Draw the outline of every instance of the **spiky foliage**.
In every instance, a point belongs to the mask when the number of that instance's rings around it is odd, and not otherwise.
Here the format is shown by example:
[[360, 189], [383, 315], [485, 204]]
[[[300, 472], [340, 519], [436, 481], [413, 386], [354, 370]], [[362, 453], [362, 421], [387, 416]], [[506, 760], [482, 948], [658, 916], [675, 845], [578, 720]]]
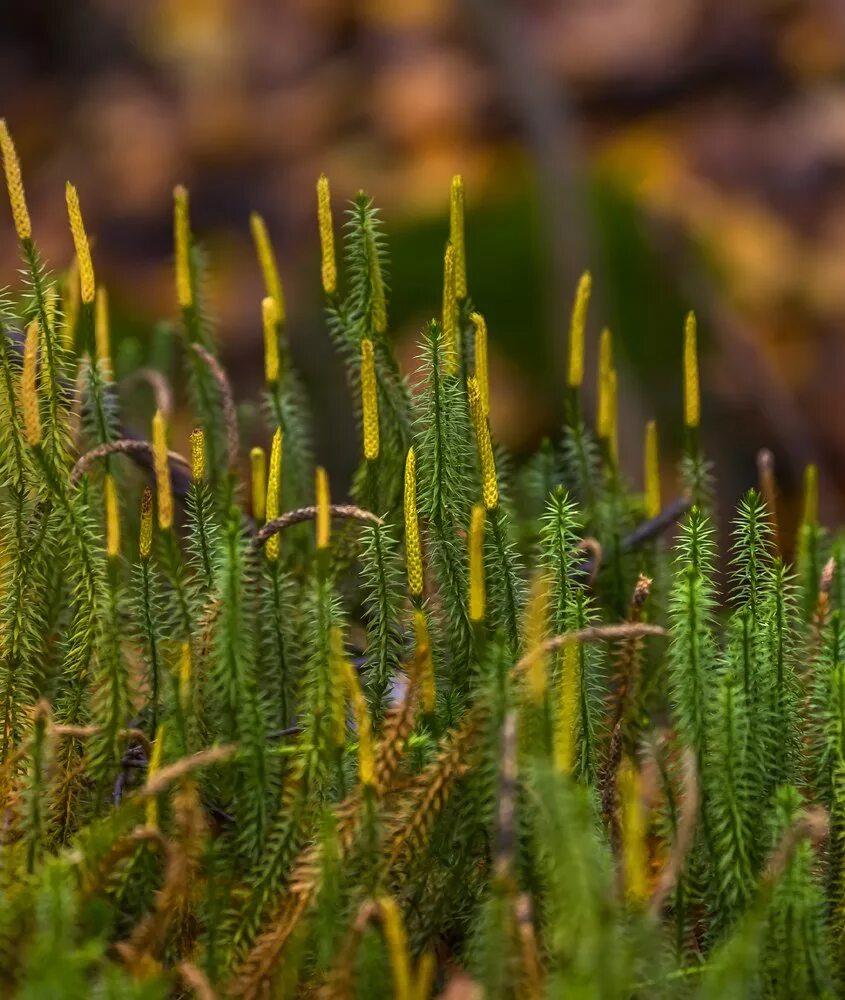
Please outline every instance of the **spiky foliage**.
[[[183, 319], [194, 431], [191, 464], [167, 451], [167, 405], [151, 419], [151, 446], [123, 427], [110, 366], [104, 293], [96, 317], [93, 261], [75, 189], [67, 195], [79, 264], [62, 293], [65, 321], [35, 247], [14, 147], [3, 124], [0, 145], [25, 267], [25, 289], [0, 297], [0, 688], [3, 722], [0, 744], [0, 990], [9, 997], [387, 996], [411, 1000], [478, 987], [487, 997], [829, 997], [845, 987], [845, 549], [819, 527], [814, 473], [810, 473], [795, 572], [778, 558], [762, 498], [749, 493], [736, 514], [724, 601], [718, 589], [708, 466], [700, 446], [695, 322], [685, 332], [685, 480], [695, 500], [673, 545], [663, 540], [655, 433], [649, 432], [645, 509], [619, 473], [610, 335], [605, 336], [601, 424], [593, 429], [580, 409], [590, 277], [582, 278], [574, 308], [563, 446], [546, 443], [519, 475], [491, 434], [487, 324], [468, 295], [463, 180], [454, 179], [442, 294], [443, 318], [423, 330], [418, 392], [412, 400], [388, 339], [387, 252], [380, 219], [363, 194], [349, 208], [339, 269], [327, 179], [317, 185], [329, 332], [346, 365], [360, 423], [362, 460], [347, 503], [329, 507], [326, 472], [313, 476], [307, 403], [288, 351], [284, 296], [266, 224], [251, 222], [267, 294], [262, 304], [269, 441], [254, 444], [252, 517], [241, 503], [239, 428], [201, 295], [202, 252], [189, 227], [187, 191], [175, 191], [176, 299]], [[124, 473], [133, 457], [148, 482]]]

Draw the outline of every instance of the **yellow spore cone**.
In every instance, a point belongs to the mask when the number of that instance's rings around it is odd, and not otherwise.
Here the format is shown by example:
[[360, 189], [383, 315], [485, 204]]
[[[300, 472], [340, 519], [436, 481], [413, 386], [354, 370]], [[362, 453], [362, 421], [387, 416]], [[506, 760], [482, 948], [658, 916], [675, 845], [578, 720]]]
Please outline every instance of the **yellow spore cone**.
[[450, 210], [450, 242], [454, 248], [455, 254], [455, 294], [458, 300], [463, 301], [467, 295], [465, 236], [465, 192], [463, 180], [461, 175], [454, 175], [451, 185]]
[[85, 306], [94, 303], [96, 286], [93, 265], [88, 237], [84, 226], [77, 191], [69, 181], [66, 185], [66, 198], [69, 222], [79, 270], [80, 290], [81, 301]]
[[317, 182], [317, 196], [318, 222], [322, 256], [322, 281], [324, 292], [328, 295], [332, 295], [336, 292], [337, 284], [337, 275], [335, 257], [333, 226], [329, 181], [322, 173]]
[[331, 523], [330, 497], [328, 476], [326, 470], [322, 467], [318, 467], [315, 474], [316, 512], [316, 546], [318, 550], [328, 549], [330, 543]]
[[95, 345], [97, 358], [106, 374], [110, 375], [111, 369], [110, 336], [108, 298], [106, 289], [101, 285], [96, 291], [95, 300]]
[[274, 251], [272, 246], [264, 219], [257, 213], [253, 212], [250, 217], [250, 227], [259, 263], [261, 269], [267, 296], [273, 299], [277, 308], [277, 319], [279, 323], [284, 324], [286, 316], [285, 302], [283, 288], [278, 270]]
[[555, 741], [554, 752], [555, 766], [558, 772], [565, 775], [572, 775], [577, 764], [578, 754], [578, 716], [581, 689], [580, 658], [578, 646], [573, 644], [563, 647], [562, 668], [558, 684], [557, 708], [555, 722]]
[[695, 314], [691, 311], [687, 315], [685, 324], [684, 343], [684, 416], [685, 426], [690, 429], [698, 428], [700, 421], [700, 401], [699, 372], [697, 348], [697, 327]]
[[42, 433], [39, 402], [37, 388], [37, 378], [40, 328], [37, 320], [33, 320], [28, 327], [24, 346], [23, 365], [21, 377], [21, 408], [25, 437], [28, 445], [33, 448], [42, 442]]
[[474, 426], [482, 483], [482, 497], [486, 508], [491, 511], [498, 506], [499, 498], [497, 476], [488, 422], [483, 412], [479, 385], [475, 376], [470, 376], [467, 381], [467, 388], [470, 413]]
[[204, 481], [206, 472], [206, 462], [205, 435], [202, 428], [197, 427], [193, 429], [190, 437], [191, 449], [191, 458], [192, 476], [193, 482], [198, 484]]
[[527, 676], [527, 687], [530, 700], [536, 705], [541, 704], [546, 695], [548, 684], [548, 655], [539, 651], [547, 635], [550, 594], [550, 580], [545, 574], [538, 574], [533, 581], [530, 597], [525, 611], [524, 642], [524, 650], [531, 658]]
[[[161, 768], [163, 757], [166, 727], [166, 723], [161, 723], [156, 732], [147, 772], [147, 781], [151, 780]], [[152, 796], [146, 801], [145, 812], [145, 820], [147, 828], [151, 830], [158, 830], [158, 802], [156, 796]]]
[[409, 592], [414, 596], [420, 596], [423, 591], [424, 579], [417, 502], [416, 457], [415, 449], [410, 447], [407, 454], [404, 478], [404, 519], [407, 575]]
[[658, 440], [658, 434], [656, 421], [652, 420], [646, 424], [644, 451], [645, 514], [647, 518], [652, 519], [658, 516], [662, 508]]
[[18, 238], [22, 241], [31, 239], [31, 224], [23, 185], [19, 159], [5, 119], [0, 119], [0, 151], [2, 155], [7, 187], [14, 225]]
[[266, 486], [267, 482], [266, 455], [263, 448], [256, 446], [251, 449], [250, 453], [252, 508], [253, 519], [257, 522], [264, 521], [266, 510]]
[[190, 259], [191, 241], [189, 210], [189, 197], [187, 189], [182, 185], [177, 185], [173, 192], [174, 216], [173, 215], [175, 262], [175, 274], [178, 305], [184, 310], [193, 307], [193, 288]]
[[633, 763], [627, 757], [620, 766], [618, 778], [622, 834], [622, 847], [625, 893], [628, 902], [635, 906], [641, 905], [648, 899], [648, 856], [646, 838], [646, 824], [642, 800], [640, 775]]
[[818, 521], [818, 508], [819, 504], [818, 493], [818, 470], [816, 464], [808, 464], [804, 471], [804, 481], [803, 502], [802, 523], [806, 525], [816, 525]]
[[484, 620], [486, 609], [486, 590], [484, 560], [484, 533], [486, 517], [486, 511], [484, 506], [480, 504], [475, 504], [472, 509], [468, 540], [469, 586], [469, 617], [471, 622], [479, 623]]
[[356, 672], [352, 665], [346, 657], [342, 656], [340, 660], [342, 667], [346, 688], [350, 699], [355, 720], [358, 738], [358, 771], [361, 784], [371, 788], [375, 782], [375, 759], [371, 720], [366, 699]]
[[380, 441], [377, 379], [375, 365], [373, 343], [368, 337], [361, 340], [361, 366], [360, 370], [362, 411], [364, 456], [367, 461], [374, 461], [379, 457]]
[[429, 713], [434, 711], [436, 699], [436, 688], [433, 658], [429, 631], [425, 614], [420, 608], [416, 608], [413, 615], [416, 651], [417, 655], [422, 657], [422, 662], [419, 667], [421, 701], [424, 712]]
[[442, 314], [442, 349], [443, 369], [447, 375], [456, 375], [459, 369], [458, 315], [455, 285], [456, 276], [455, 251], [454, 247], [450, 242], [446, 248], [444, 259], [443, 301]]
[[116, 485], [113, 475], [107, 473], [104, 480], [104, 503], [106, 519], [106, 531], [107, 551], [108, 557], [117, 557], [120, 552], [120, 530], [119, 507]]
[[139, 552], [141, 559], [145, 561], [150, 558], [152, 545], [153, 521], [152, 511], [153, 505], [152, 492], [149, 487], [145, 487], [142, 496], [139, 538]]
[[611, 330], [604, 328], [600, 337], [598, 370], [597, 375], [597, 398], [596, 431], [598, 439], [606, 440], [609, 435], [610, 420], [609, 413], [609, 396], [608, 389], [610, 374], [613, 369], [613, 346]]
[[278, 383], [280, 367], [278, 333], [279, 313], [276, 301], [273, 297], [267, 296], [262, 301], [262, 315], [264, 347], [265, 380], [270, 387]]
[[[283, 435], [282, 430], [279, 426], [275, 432], [272, 440], [270, 462], [267, 484], [266, 497], [266, 519], [268, 523], [278, 517], [280, 513], [281, 495], [281, 483], [283, 448]], [[267, 541], [265, 548], [267, 558], [273, 561], [278, 559], [280, 552], [280, 540], [278, 534], [274, 534]]]
[[166, 420], [161, 410], [157, 410], [153, 419], [152, 432], [153, 460], [157, 491], [158, 509], [158, 526], [163, 531], [170, 530], [173, 522], [173, 496], [168, 456]]
[[478, 381], [481, 399], [482, 409], [485, 417], [489, 416], [490, 408], [489, 376], [488, 365], [488, 338], [486, 321], [481, 313], [473, 312], [470, 317], [475, 329], [474, 362], [475, 369], [474, 374]]
[[584, 355], [586, 320], [591, 290], [591, 277], [590, 272], [585, 272], [582, 276], [577, 287], [570, 325], [568, 374], [568, 385], [572, 388], [577, 388], [582, 385], [584, 372]]

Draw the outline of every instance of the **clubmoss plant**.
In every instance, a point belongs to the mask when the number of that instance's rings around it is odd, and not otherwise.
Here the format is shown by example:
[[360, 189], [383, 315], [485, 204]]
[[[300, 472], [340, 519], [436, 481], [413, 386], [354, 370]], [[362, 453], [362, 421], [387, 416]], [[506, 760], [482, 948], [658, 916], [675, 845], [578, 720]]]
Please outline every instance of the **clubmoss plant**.
[[574, 292], [563, 428], [518, 470], [495, 437], [487, 355], [496, 333], [472, 300], [464, 234], [465, 184], [454, 178], [438, 315], [421, 331], [419, 390], [412, 393], [391, 349], [387, 239], [372, 200], [359, 193], [336, 234], [328, 179], [316, 183], [328, 336], [345, 364], [360, 432], [360, 463], [347, 501], [332, 500], [327, 473], [314, 462], [306, 396], [290, 358], [286, 301], [267, 224], [256, 214], [249, 221], [265, 295], [254, 307], [264, 334], [264, 427], [245, 442], [203, 294], [205, 258], [190, 225], [188, 191], [174, 189], [175, 299], [193, 423], [190, 462], [172, 449], [167, 373], [143, 375], [157, 391], [146, 434], [129, 430], [112, 362], [113, 331], [75, 187], [66, 187], [75, 261], [55, 278], [38, 255], [12, 138], [0, 122], [0, 146], [25, 284], [0, 295], [0, 803], [0, 989], [5, 997], [232, 997], [485, 995], [491, 997], [835, 997], [845, 990], [845, 605], [843, 539], [819, 525], [817, 471], [809, 467], [794, 568], [783, 561], [777, 535], [773, 463], [737, 507], [726, 579], [718, 578], [710, 466], [702, 452], [696, 321], [691, 313], [677, 340], [685, 440], [679, 487], [662, 482], [656, 423], [645, 428], [642, 490], [621, 473], [612, 334], [600, 335], [597, 420], [582, 411], [592, 278], [586, 272]]

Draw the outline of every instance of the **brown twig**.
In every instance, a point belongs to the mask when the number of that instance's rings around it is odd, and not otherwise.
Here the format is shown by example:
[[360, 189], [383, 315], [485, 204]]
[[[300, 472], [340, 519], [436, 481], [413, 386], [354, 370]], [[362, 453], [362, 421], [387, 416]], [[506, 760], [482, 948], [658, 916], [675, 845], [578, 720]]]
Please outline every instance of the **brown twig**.
[[237, 416], [232, 390], [227, 376], [218, 359], [198, 343], [190, 345], [195, 352], [207, 365], [219, 388], [223, 410], [227, 441], [227, 457], [229, 469], [233, 469], [237, 466], [240, 449]]
[[[152, 446], [148, 441], [130, 438], [123, 438], [116, 441], [108, 442], [92, 449], [81, 456], [73, 467], [70, 478], [71, 485], [75, 486], [95, 462], [112, 454], [125, 454], [131, 457], [142, 455], [152, 462]], [[168, 456], [170, 463], [174, 463], [182, 467], [186, 470], [190, 470], [190, 464], [182, 455], [174, 451], [169, 451]]]
[[[317, 509], [314, 505], [290, 511], [267, 523], [253, 536], [252, 543], [255, 548], [262, 546], [271, 536], [293, 525], [315, 519], [317, 514]], [[332, 517], [354, 519], [379, 526], [383, 524], [382, 519], [368, 510], [352, 505], [344, 505], [334, 504], [329, 507]]]

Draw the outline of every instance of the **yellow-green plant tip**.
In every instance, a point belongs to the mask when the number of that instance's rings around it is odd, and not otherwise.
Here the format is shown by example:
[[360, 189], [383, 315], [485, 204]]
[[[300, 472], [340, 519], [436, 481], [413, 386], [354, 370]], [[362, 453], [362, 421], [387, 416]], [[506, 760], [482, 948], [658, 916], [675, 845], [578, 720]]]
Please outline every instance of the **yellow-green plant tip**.
[[484, 535], [486, 516], [485, 506], [481, 504], [475, 504], [472, 509], [468, 538], [469, 592], [469, 620], [474, 623], [479, 623], [484, 620], [486, 611], [486, 589], [484, 559]]
[[618, 461], [618, 374], [614, 368], [610, 373], [608, 381], [608, 414], [607, 441], [609, 454], [613, 462]]
[[118, 495], [114, 478], [111, 474], [106, 474], [104, 481], [104, 503], [106, 519], [106, 531], [107, 553], [109, 557], [117, 557], [120, 552], [120, 527]]
[[589, 270], [582, 275], [577, 288], [570, 325], [568, 375], [568, 385], [572, 388], [578, 388], [583, 384], [584, 368], [585, 334], [587, 313], [591, 291], [591, 276]]
[[633, 763], [627, 757], [620, 766], [618, 777], [618, 788], [620, 804], [624, 882], [626, 898], [630, 905], [637, 907], [645, 903], [648, 898], [648, 860], [645, 817], [643, 808], [640, 776]]
[[382, 896], [379, 900], [383, 930], [393, 978], [393, 996], [398, 1000], [416, 1000], [412, 991], [411, 963], [407, 937], [403, 922], [400, 908], [392, 897]]
[[466, 260], [465, 241], [465, 196], [464, 183], [461, 175], [454, 175], [451, 185], [450, 210], [450, 243], [454, 247], [455, 257], [455, 295], [459, 301], [463, 301], [467, 296]]
[[322, 261], [322, 283], [324, 291], [327, 295], [333, 295], [337, 288], [337, 276], [335, 256], [333, 225], [329, 182], [325, 174], [321, 174], [317, 182], [317, 195], [318, 223], [321, 247]]
[[265, 287], [266, 294], [275, 302], [277, 310], [276, 321], [283, 325], [286, 318], [286, 309], [283, 288], [279, 274], [275, 255], [265, 222], [262, 216], [254, 212], [250, 215], [250, 227]]
[[[266, 507], [265, 514], [267, 522], [275, 520], [280, 514], [282, 475], [283, 443], [283, 432], [279, 426], [274, 433], [272, 442], [266, 493]], [[280, 550], [280, 540], [278, 534], [274, 534], [267, 541], [265, 548], [266, 557], [273, 562], [279, 558]]]
[[94, 271], [89, 242], [83, 220], [77, 191], [71, 183], [67, 181], [66, 188], [66, 200], [69, 220], [79, 272], [81, 302], [85, 305], [90, 305], [94, 302], [96, 287]]
[[252, 511], [253, 519], [259, 523], [264, 520], [266, 512], [266, 488], [267, 482], [266, 455], [263, 448], [256, 446], [250, 450], [251, 485], [252, 497]]
[[181, 309], [190, 309], [193, 304], [193, 287], [190, 262], [191, 240], [188, 190], [182, 185], [177, 185], [173, 192], [173, 214], [175, 263], [175, 276], [178, 303]]
[[166, 420], [161, 410], [157, 410], [153, 419], [152, 432], [153, 458], [157, 492], [158, 516], [158, 526], [163, 532], [171, 529], [173, 521], [173, 498], [168, 453]]
[[139, 554], [142, 560], [149, 560], [152, 549], [153, 521], [153, 498], [150, 487], [145, 487], [142, 496], [139, 538]]
[[818, 485], [818, 467], [813, 463], [806, 465], [804, 473], [802, 524], [815, 526], [818, 522], [819, 508]]
[[574, 773], [578, 760], [578, 724], [581, 693], [580, 657], [578, 645], [572, 643], [564, 646], [559, 680], [555, 721], [554, 762], [558, 773], [569, 776]]
[[5, 119], [0, 119], [0, 153], [2, 153], [6, 182], [14, 226], [18, 237], [22, 241], [29, 240], [31, 236], [31, 223], [25, 196], [19, 159]]
[[111, 364], [109, 316], [108, 296], [105, 288], [101, 286], [96, 289], [95, 300], [95, 344], [97, 359], [107, 374], [111, 372]]
[[489, 416], [490, 408], [489, 374], [488, 365], [488, 337], [486, 321], [481, 313], [473, 312], [470, 317], [473, 324], [475, 333], [474, 350], [474, 373], [477, 378], [481, 397], [482, 409], [485, 417]]
[[412, 446], [407, 452], [404, 477], [404, 520], [407, 576], [409, 593], [414, 596], [419, 596], [423, 593], [424, 580], [417, 501], [416, 456], [415, 450]]
[[684, 339], [684, 418], [685, 426], [690, 429], [695, 429], [699, 427], [700, 419], [700, 401], [699, 370], [697, 346], [697, 327], [695, 313], [690, 311], [686, 317]]
[[190, 437], [191, 449], [191, 460], [192, 478], [195, 483], [200, 483], [204, 481], [206, 473], [206, 458], [205, 437], [204, 430], [198, 427], [193, 429]]
[[450, 242], [446, 248], [444, 259], [443, 299], [442, 318], [442, 355], [444, 372], [448, 375], [456, 375], [459, 370], [458, 313], [455, 286], [455, 249]]
[[276, 300], [269, 295], [262, 300], [262, 321], [263, 327], [264, 349], [265, 381], [270, 386], [275, 385], [279, 380], [280, 362], [278, 332], [278, 325], [280, 321], [278, 306]]
[[330, 494], [328, 476], [324, 467], [317, 467], [315, 475], [316, 517], [316, 546], [318, 551], [327, 550], [330, 544], [331, 525]]
[[656, 420], [650, 420], [646, 426], [644, 448], [645, 513], [647, 518], [654, 519], [659, 515], [662, 507], [659, 459], [658, 431]]
[[28, 326], [25, 340], [21, 381], [21, 410], [26, 442], [31, 448], [39, 445], [42, 440], [42, 432], [39, 400], [37, 386], [40, 328], [37, 320], [32, 320]]
[[374, 461], [379, 457], [380, 445], [380, 436], [377, 382], [373, 343], [368, 337], [361, 340], [360, 385], [362, 405], [363, 440], [364, 457], [368, 461]]
[[474, 426], [477, 450], [481, 474], [482, 488], [482, 497], [487, 510], [494, 510], [499, 503], [498, 482], [489, 426], [483, 411], [479, 384], [476, 376], [470, 376], [467, 380], [467, 391], [471, 418]]

